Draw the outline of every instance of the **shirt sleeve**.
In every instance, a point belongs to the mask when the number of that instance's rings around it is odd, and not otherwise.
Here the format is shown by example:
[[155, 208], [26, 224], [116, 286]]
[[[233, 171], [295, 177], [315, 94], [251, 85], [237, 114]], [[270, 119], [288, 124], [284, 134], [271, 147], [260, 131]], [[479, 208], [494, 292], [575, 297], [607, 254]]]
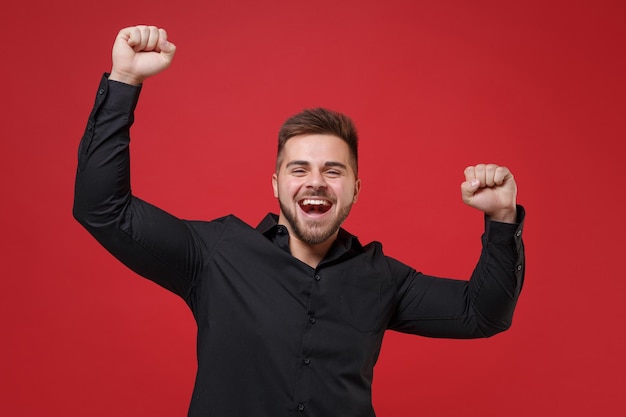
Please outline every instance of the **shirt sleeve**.
[[[106, 73], [100, 82], [94, 106], [89, 117], [79, 148], [73, 215], [109, 252], [134, 271], [173, 292], [187, 299], [202, 265], [201, 256], [202, 241], [189, 224], [134, 196], [131, 191], [130, 176], [130, 130], [141, 88], [109, 80]], [[219, 221], [214, 225], [219, 229]]]
[[480, 257], [469, 281], [443, 278], [425, 275], [407, 267], [394, 266], [400, 278], [398, 307], [388, 327], [398, 331], [432, 337], [459, 338], [470, 338], [489, 337], [511, 327], [515, 307], [522, 288], [525, 270], [524, 244], [522, 239], [525, 211], [522, 206], [518, 206], [518, 224], [509, 224], [492, 221], [485, 216], [485, 231], [482, 237], [482, 249]]

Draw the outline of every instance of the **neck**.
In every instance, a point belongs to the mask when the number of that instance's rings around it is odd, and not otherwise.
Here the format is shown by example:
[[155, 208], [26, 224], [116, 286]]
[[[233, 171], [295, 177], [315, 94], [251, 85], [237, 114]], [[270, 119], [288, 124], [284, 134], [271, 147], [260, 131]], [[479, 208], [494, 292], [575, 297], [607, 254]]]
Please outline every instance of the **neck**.
[[336, 234], [322, 243], [315, 245], [310, 244], [302, 241], [290, 233], [289, 247], [292, 256], [313, 268], [316, 268], [329, 251], [336, 237]]

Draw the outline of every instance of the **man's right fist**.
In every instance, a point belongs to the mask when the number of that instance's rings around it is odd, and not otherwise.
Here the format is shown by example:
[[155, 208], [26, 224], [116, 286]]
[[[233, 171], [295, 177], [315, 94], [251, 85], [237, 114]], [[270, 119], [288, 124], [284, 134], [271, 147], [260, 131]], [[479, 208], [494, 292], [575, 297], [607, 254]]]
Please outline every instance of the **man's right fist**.
[[109, 79], [139, 86], [147, 78], [157, 74], [167, 68], [171, 64], [177, 47], [172, 43], [167, 41], [167, 34], [165, 30], [152, 26], [141, 25], [122, 29], [118, 34], [114, 44], [112, 53], [113, 65]]

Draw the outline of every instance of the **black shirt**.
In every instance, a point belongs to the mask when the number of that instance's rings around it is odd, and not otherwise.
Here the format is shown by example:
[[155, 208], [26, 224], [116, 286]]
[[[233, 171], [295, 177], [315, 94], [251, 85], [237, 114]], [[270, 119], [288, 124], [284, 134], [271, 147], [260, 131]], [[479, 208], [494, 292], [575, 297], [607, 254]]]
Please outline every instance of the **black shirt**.
[[359, 417], [375, 416], [370, 399], [373, 370], [386, 328], [431, 337], [473, 338], [489, 336], [509, 328], [523, 281], [524, 259], [521, 235], [524, 210], [518, 206], [520, 224], [504, 224], [486, 220], [482, 253], [470, 281], [446, 279], [424, 275], [384, 254], [378, 241], [364, 246], [343, 228], [324, 260], [314, 269], [295, 258], [289, 253], [289, 237], [285, 227], [276, 223], [276, 215], [268, 215], [255, 229], [232, 215], [209, 222], [181, 220], [133, 196], [130, 189], [129, 132], [140, 89], [103, 78], [80, 145], [74, 209], [75, 218], [110, 252], [134, 271], [182, 297], [193, 312], [198, 328], [197, 350], [198, 370], [189, 412], [190, 417], [278, 417], [282, 416]]

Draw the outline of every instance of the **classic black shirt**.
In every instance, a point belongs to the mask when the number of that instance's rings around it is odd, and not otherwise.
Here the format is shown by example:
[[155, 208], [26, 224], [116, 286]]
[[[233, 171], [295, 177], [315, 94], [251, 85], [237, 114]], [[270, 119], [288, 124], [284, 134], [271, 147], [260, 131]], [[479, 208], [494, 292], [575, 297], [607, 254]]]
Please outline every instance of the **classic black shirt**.
[[521, 234], [524, 209], [519, 207], [519, 224], [504, 224], [486, 220], [480, 259], [469, 281], [438, 278], [424, 275], [384, 254], [378, 241], [362, 246], [357, 238], [342, 229], [325, 259], [314, 269], [290, 255], [288, 233], [274, 215], [268, 215], [255, 229], [232, 215], [209, 222], [181, 220], [133, 196], [130, 189], [129, 132], [140, 88], [108, 80], [103, 76], [79, 149], [74, 216], [110, 252], [134, 271], [182, 297], [192, 311], [198, 326], [197, 345], [198, 370], [188, 416], [197, 417], [269, 417], [292, 416], [336, 417], [374, 417], [371, 399], [373, 370], [386, 328], [431, 337], [473, 338], [488, 337], [509, 327], [523, 280], [524, 260]]

